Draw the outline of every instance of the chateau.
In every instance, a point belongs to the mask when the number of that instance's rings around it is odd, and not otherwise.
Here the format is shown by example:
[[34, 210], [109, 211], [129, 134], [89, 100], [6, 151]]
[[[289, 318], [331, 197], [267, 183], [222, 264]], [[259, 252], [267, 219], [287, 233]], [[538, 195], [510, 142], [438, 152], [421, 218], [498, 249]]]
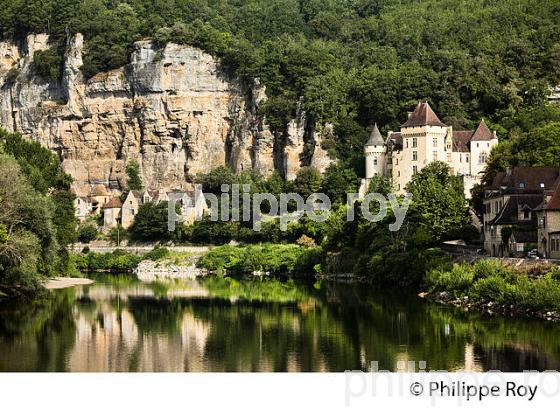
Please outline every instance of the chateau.
[[485, 169], [487, 160], [493, 147], [498, 144], [498, 137], [482, 120], [476, 130], [457, 131], [451, 126], [445, 125], [437, 116], [427, 102], [418, 104], [415, 110], [409, 116], [406, 122], [402, 124], [399, 132], [389, 132], [387, 138], [383, 138], [376, 124], [364, 148], [366, 167], [366, 178], [361, 181], [360, 194], [364, 195], [367, 191], [371, 179], [376, 175], [391, 175], [397, 192], [403, 194], [407, 183], [411, 180], [413, 175], [430, 163], [436, 161], [442, 161], [448, 164], [456, 175], [462, 176], [464, 183], [466, 197], [470, 198], [470, 192], [474, 185], [480, 183], [482, 174]]

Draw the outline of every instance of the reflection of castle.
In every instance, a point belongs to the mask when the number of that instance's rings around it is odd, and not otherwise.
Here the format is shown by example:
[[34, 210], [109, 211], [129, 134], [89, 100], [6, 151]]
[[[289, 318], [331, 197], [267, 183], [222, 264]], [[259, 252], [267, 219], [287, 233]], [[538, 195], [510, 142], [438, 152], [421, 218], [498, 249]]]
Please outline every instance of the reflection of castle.
[[419, 103], [398, 132], [389, 132], [387, 138], [383, 138], [376, 124], [364, 148], [366, 169], [366, 177], [362, 182], [360, 193], [364, 195], [372, 178], [376, 175], [390, 175], [393, 180], [397, 193], [404, 193], [405, 186], [411, 180], [413, 175], [432, 162], [439, 161], [447, 163], [456, 175], [461, 176], [464, 183], [466, 196], [470, 198], [470, 191], [475, 184], [479, 183], [491, 150], [499, 142], [496, 133], [491, 131], [482, 119], [476, 130], [457, 131], [451, 126], [445, 125], [436, 115], [428, 103]]

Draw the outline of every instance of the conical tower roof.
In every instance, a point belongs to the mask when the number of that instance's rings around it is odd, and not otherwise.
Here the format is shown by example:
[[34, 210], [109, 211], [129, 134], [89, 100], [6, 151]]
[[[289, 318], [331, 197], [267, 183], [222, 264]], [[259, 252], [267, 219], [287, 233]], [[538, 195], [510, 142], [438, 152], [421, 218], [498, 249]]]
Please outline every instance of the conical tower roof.
[[494, 136], [493, 132], [489, 129], [484, 120], [483, 118], [479, 125], [472, 138], [471, 141], [487, 141], [491, 140], [495, 137]]
[[382, 136], [378, 128], [378, 127], [376, 122], [372, 131], [366, 144], [366, 146], [382, 146], [384, 145], [384, 141]]
[[437, 116], [430, 106], [427, 101], [418, 104], [415, 110], [408, 119], [401, 127], [409, 127], [430, 125], [431, 126], [445, 126]]

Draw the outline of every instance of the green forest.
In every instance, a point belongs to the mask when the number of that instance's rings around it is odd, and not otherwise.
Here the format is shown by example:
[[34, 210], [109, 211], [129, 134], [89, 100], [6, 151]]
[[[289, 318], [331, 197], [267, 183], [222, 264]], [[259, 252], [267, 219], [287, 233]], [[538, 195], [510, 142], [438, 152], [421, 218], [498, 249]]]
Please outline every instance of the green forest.
[[0, 296], [5, 295], [16, 297], [32, 296], [39, 292], [42, 279], [47, 276], [70, 274], [74, 268], [67, 246], [76, 241], [76, 221], [73, 202], [75, 196], [70, 191], [71, 177], [62, 171], [58, 157], [37, 143], [23, 140], [21, 136], [0, 131]]
[[560, 83], [560, 4], [553, 0], [187, 0], [1, 0], [0, 38], [21, 40], [29, 33], [47, 32], [54, 47], [34, 56], [38, 73], [53, 80], [60, 78], [63, 50], [69, 35], [80, 31], [86, 38], [86, 53], [82, 70], [86, 77], [127, 64], [134, 41], [151, 37], [160, 44], [172, 42], [197, 46], [221, 58], [224, 68], [237, 77], [248, 90], [256, 77], [266, 86], [269, 99], [263, 110], [273, 128], [281, 129], [293, 114], [297, 103], [302, 96], [305, 109], [319, 123], [330, 122], [335, 125], [336, 140], [326, 142], [345, 164], [360, 174], [362, 163], [361, 148], [369, 126], [377, 121], [386, 131], [398, 126], [420, 99], [427, 99], [445, 122], [458, 128], [471, 127], [483, 117], [504, 137], [527, 133], [530, 125], [518, 118], [543, 108], [550, 86]]

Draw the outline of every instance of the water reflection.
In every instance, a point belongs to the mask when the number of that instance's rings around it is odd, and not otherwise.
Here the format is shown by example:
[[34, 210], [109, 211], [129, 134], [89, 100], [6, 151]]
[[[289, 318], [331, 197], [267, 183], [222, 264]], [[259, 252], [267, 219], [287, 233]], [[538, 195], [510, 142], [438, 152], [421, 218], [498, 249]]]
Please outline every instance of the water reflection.
[[412, 295], [395, 292], [376, 292], [366, 287], [328, 283], [316, 284], [267, 280], [241, 280], [210, 278], [200, 282], [159, 284], [146, 285], [123, 277], [105, 278], [91, 286], [55, 291], [47, 301], [26, 305], [0, 305], [0, 371], [150, 371], [196, 372], [215, 371], [341, 371], [349, 369], [370, 370], [372, 361], [378, 361], [380, 369], [398, 371], [398, 362], [426, 361], [429, 369], [480, 371], [495, 369], [506, 371], [560, 369], [560, 326], [551, 323], [507, 318], [490, 318], [425, 302]]

